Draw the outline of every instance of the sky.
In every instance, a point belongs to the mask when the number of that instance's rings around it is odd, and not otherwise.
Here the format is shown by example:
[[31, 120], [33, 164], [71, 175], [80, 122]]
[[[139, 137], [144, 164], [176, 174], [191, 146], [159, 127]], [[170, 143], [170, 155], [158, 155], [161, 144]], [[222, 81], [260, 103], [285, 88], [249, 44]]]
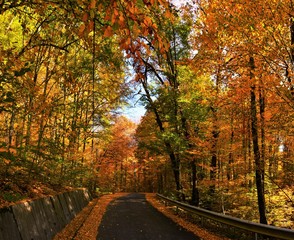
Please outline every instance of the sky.
[[140, 85], [135, 85], [131, 84], [133, 94], [131, 94], [130, 98], [128, 101], [128, 106], [123, 107], [122, 111], [122, 115], [126, 116], [129, 119], [137, 124], [140, 122], [141, 117], [145, 115], [146, 110], [139, 99], [141, 96], [139, 92], [141, 92], [141, 88]]
[[132, 121], [138, 124], [139, 123], [141, 118], [145, 113], [146, 110], [145, 110], [144, 106], [143, 106], [138, 103], [137, 104], [133, 104], [129, 107], [124, 109], [123, 111], [123, 115], [124, 115]]

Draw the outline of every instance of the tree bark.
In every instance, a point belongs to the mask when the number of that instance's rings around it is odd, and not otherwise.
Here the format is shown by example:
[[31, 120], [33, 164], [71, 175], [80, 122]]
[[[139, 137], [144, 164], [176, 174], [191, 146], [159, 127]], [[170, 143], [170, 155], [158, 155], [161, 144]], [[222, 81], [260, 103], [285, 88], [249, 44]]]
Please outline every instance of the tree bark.
[[[212, 113], [212, 139], [211, 152], [210, 173], [210, 177], [211, 183], [209, 188], [209, 192], [211, 196], [213, 196], [215, 192], [215, 182], [217, 174], [217, 144], [219, 136], [218, 115], [218, 110], [217, 106], [214, 101], [211, 106], [210, 108]], [[216, 73], [215, 92], [215, 100], [216, 102], [219, 95], [220, 81], [220, 77], [219, 73], [220, 69], [218, 68]]]
[[197, 171], [196, 162], [194, 159], [191, 163], [192, 177], [192, 195], [191, 204], [195, 206], [199, 206], [199, 205], [200, 198], [199, 191], [197, 184]]
[[210, 179], [212, 183], [211, 184], [209, 188], [209, 191], [212, 196], [215, 192], [215, 184], [217, 169], [217, 145], [219, 134], [219, 130], [217, 124], [217, 112], [216, 108], [212, 107], [211, 108], [213, 116], [213, 122], [212, 139], [211, 154], [210, 173]]
[[[290, 54], [292, 69], [293, 71], [294, 63], [294, 21], [293, 19], [294, 15], [291, 14], [290, 17], [290, 42], [291, 40]], [[294, 87], [292, 82], [292, 78], [288, 75], [288, 80], [291, 85], [290, 88], [291, 94], [293, 98], [294, 95]], [[292, 13], [294, 8], [291, 0], [291, 4], [290, 9]]]
[[[258, 134], [257, 113], [257, 107], [255, 89], [256, 88], [254, 83], [252, 83], [251, 90], [250, 90], [251, 122], [251, 128], [252, 136], [253, 148], [255, 164], [255, 168], [256, 182], [259, 212], [260, 218], [260, 223], [267, 224], [266, 213], [266, 209], [264, 193], [264, 167], [262, 164], [259, 147], [258, 138]], [[250, 78], [253, 79], [254, 75], [253, 76], [254, 64], [254, 58], [250, 57], [249, 65], [250, 69]]]
[[234, 180], [235, 176], [234, 168], [233, 165], [234, 161], [233, 154], [233, 148], [234, 134], [233, 121], [234, 119], [232, 115], [231, 120], [231, 128], [230, 145], [230, 149], [228, 163], [227, 177], [228, 181], [233, 180]]

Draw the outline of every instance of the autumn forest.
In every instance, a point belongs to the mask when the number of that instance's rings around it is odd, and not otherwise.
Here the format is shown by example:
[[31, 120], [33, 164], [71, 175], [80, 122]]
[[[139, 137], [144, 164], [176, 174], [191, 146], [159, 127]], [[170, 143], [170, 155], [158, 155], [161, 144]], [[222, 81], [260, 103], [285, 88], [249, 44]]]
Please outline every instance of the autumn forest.
[[[0, 0], [0, 204], [4, 205], [26, 198], [31, 198], [68, 188], [85, 187], [97, 194], [116, 192], [157, 192], [193, 205], [248, 220], [288, 228], [294, 228], [294, 17], [294, 0], [262, 0], [256, 1], [234, 0], [197, 0], [193, 1], [141, 0], [130, 1], [122, 0]], [[121, 114], [135, 96], [138, 105], [145, 106], [146, 112], [138, 124]]]

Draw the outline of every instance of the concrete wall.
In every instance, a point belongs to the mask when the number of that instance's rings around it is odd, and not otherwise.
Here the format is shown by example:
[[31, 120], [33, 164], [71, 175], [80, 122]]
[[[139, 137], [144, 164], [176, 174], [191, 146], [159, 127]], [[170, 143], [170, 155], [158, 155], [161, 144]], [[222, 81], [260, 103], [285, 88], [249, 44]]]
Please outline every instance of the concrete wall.
[[89, 202], [92, 198], [87, 190], [81, 189], [76, 191], [67, 192], [54, 196], [39, 199], [32, 201], [25, 202], [12, 206], [0, 209], [0, 240], [47, 240], [51, 239], [71, 221]]

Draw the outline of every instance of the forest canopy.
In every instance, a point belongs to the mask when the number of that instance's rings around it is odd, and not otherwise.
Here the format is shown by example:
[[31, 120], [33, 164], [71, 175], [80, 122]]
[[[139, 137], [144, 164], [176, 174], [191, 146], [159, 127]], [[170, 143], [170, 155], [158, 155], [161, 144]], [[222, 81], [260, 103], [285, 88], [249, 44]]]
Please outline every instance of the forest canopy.
[[[129, 1], [71, 0], [1, 0], [0, 5], [0, 193], [1, 204], [50, 193], [68, 187], [87, 187], [93, 192], [139, 191], [159, 192], [197, 206], [258, 222], [293, 228], [293, 196], [294, 164], [293, 160], [294, 66], [294, 6], [292, 0], [228, 1], [214, 0], [192, 1], [142, 0]], [[138, 125], [118, 113], [134, 93], [147, 110]]]

